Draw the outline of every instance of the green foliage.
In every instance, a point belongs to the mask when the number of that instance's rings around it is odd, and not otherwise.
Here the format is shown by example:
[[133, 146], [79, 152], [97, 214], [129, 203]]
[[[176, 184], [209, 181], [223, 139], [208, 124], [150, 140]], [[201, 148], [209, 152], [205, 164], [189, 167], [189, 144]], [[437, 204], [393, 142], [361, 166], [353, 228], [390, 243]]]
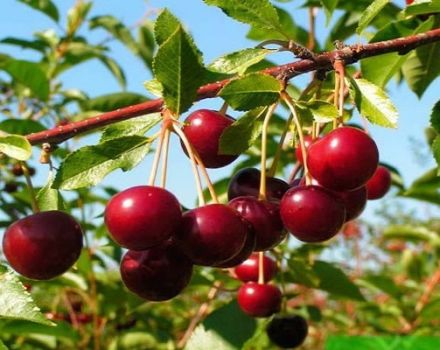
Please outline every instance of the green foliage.
[[55, 21], [59, 21], [59, 13], [57, 8], [54, 3], [50, 0], [17, 0], [45, 14], [51, 18]]
[[358, 27], [356, 29], [356, 33], [360, 34], [361, 33], [367, 28], [370, 23], [381, 11], [389, 2], [389, 0], [374, 0], [365, 10], [361, 17], [359, 21]]
[[241, 75], [246, 72], [249, 67], [263, 60], [270, 51], [271, 50], [254, 48], [252, 49], [247, 49], [240, 51], [228, 54], [217, 59], [209, 65], [207, 68], [212, 71], [225, 74], [236, 74]]
[[31, 157], [32, 153], [31, 145], [30, 144], [25, 137], [18, 135], [9, 135], [7, 136], [0, 136], [0, 152], [1, 152], [12, 158], [23, 161], [27, 160]]

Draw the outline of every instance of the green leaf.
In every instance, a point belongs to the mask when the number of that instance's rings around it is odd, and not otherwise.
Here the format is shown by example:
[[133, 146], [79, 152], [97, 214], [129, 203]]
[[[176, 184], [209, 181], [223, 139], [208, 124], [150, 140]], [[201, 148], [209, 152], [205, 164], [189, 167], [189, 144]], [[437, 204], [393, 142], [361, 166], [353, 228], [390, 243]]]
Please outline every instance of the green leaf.
[[440, 298], [435, 298], [429, 302], [425, 305], [420, 313], [420, 317], [423, 321], [427, 322], [432, 321], [438, 319], [438, 315], [440, 314]]
[[151, 71], [152, 68], [153, 55], [155, 48], [155, 43], [153, 31], [153, 27], [150, 22], [151, 21], [144, 20], [143, 24], [138, 28], [138, 48], [139, 52], [138, 54], [146, 65]]
[[52, 322], [46, 319], [32, 299], [29, 293], [27, 292], [15, 273], [8, 271], [6, 267], [0, 265], [0, 318], [25, 320], [46, 325], [52, 325]]
[[77, 1], [72, 8], [69, 9], [67, 15], [67, 34], [73, 37], [76, 32], [80, 27], [83, 23], [85, 19], [93, 4], [91, 1]]
[[176, 114], [179, 115], [186, 111], [192, 104], [196, 97], [197, 89], [204, 83], [205, 77], [205, 69], [202, 64], [201, 55], [195, 46], [190, 36], [179, 26], [175, 32], [160, 46], [153, 63], [153, 69], [156, 77], [163, 87], [163, 97], [167, 108]]
[[436, 246], [440, 246], [440, 237], [437, 232], [429, 230], [428, 228], [420, 226], [402, 225], [391, 225], [386, 228], [383, 232], [383, 238], [387, 240], [388, 239], [400, 239], [408, 241], [417, 242], [427, 242], [431, 244]]
[[10, 134], [25, 135], [46, 130], [46, 128], [40, 123], [36, 121], [28, 119], [8, 119], [0, 122], [0, 130]]
[[53, 2], [49, 0], [18, 0], [21, 2], [45, 14], [51, 18], [55, 21], [59, 21], [59, 13], [57, 8]]
[[147, 115], [116, 123], [105, 128], [100, 141], [102, 143], [116, 138], [135, 135], [142, 136], [149, 130], [161, 121], [162, 117], [160, 113], [156, 113]]
[[440, 57], [440, 44], [439, 42], [422, 46], [411, 52], [411, 53], [402, 68], [404, 77], [412, 91], [420, 98], [428, 87], [440, 74], [440, 66], [438, 63], [438, 57]]
[[[378, 85], [383, 88], [387, 84], [390, 79], [398, 73], [405, 62], [409, 58], [409, 53], [405, 55], [400, 55], [397, 53], [389, 53], [378, 56], [367, 58], [361, 60], [361, 66], [362, 76], [366, 79]], [[392, 22], [375, 34], [375, 36], [370, 41], [371, 43], [406, 36], [413, 35], [424, 32], [432, 28], [433, 22], [433, 18], [431, 18], [414, 27], [415, 20], [405, 20], [396, 22]]]
[[14, 320], [2, 326], [2, 333], [9, 334], [20, 335], [24, 334], [28, 335], [29, 334], [42, 335], [53, 336], [58, 338], [62, 338], [69, 339], [76, 342], [80, 340], [80, 336], [78, 332], [69, 325], [65, 323], [60, 322], [55, 326], [51, 326], [40, 324], [33, 323], [26, 321], [18, 320]]
[[245, 152], [257, 139], [261, 133], [263, 121], [262, 119], [265, 108], [260, 107], [250, 111], [240, 118], [222, 132], [219, 144], [219, 154], [240, 154]]
[[39, 209], [42, 211], [59, 210], [65, 210], [63, 199], [59, 191], [52, 188], [52, 186], [54, 179], [54, 175], [51, 171], [49, 174], [48, 180], [45, 186], [40, 189], [36, 197]]
[[82, 111], [94, 111], [107, 112], [115, 110], [121, 108], [144, 102], [148, 100], [145, 96], [137, 93], [131, 92], [122, 92], [118, 93], [114, 93], [102, 95], [88, 100], [81, 103]]
[[342, 297], [351, 299], [359, 301], [363, 301], [365, 300], [359, 289], [347, 276], [342, 270], [329, 263], [322, 261], [316, 261], [313, 267], [314, 273], [318, 276], [320, 281], [318, 289], [319, 288], [329, 293], [338, 297]]
[[163, 44], [181, 25], [179, 21], [168, 9], [164, 9], [159, 15], [155, 23], [154, 30], [154, 34], [156, 42], [159, 46]]
[[256, 320], [247, 316], [240, 310], [236, 301], [233, 301], [228, 304], [216, 310], [206, 318], [204, 322], [195, 329], [185, 348], [187, 350], [204, 350], [208, 349], [229, 350], [233, 350], [242, 349], [244, 344], [255, 332], [257, 325]]
[[354, 79], [350, 78], [350, 95], [354, 100], [357, 108], [361, 115], [367, 118], [371, 122], [378, 125], [395, 128], [397, 125], [398, 113], [396, 108], [386, 94], [384, 90], [370, 82], [364, 79]]
[[398, 299], [402, 296], [402, 292], [401, 288], [396, 285], [392, 278], [388, 276], [384, 275], [366, 275], [362, 280], [362, 282], [367, 283], [376, 288], [386, 293], [392, 297]]
[[52, 188], [70, 190], [95, 185], [101, 181], [107, 174], [116, 169], [120, 168], [124, 171], [130, 170], [140, 162], [149, 151], [150, 139], [138, 136], [130, 136], [113, 139], [94, 146], [86, 146], [68, 155], [61, 165], [58, 171]]
[[112, 74], [116, 79], [121, 87], [121, 88], [125, 88], [126, 84], [126, 79], [125, 74], [121, 66], [113, 59], [107, 56], [103, 55], [98, 57], [98, 58], [106, 67]]
[[431, 148], [432, 146], [432, 151], [435, 159], [440, 170], [440, 136], [436, 136], [436, 137], [433, 142]]
[[405, 16], [413, 15], [430, 14], [438, 12], [440, 12], [440, 0], [430, 0], [428, 1], [416, 1], [410, 5], [405, 7], [403, 14]]
[[144, 87], [152, 94], [157, 97], [162, 97], [163, 93], [163, 87], [161, 83], [156, 79], [152, 79], [148, 81], [145, 81], [144, 83]]
[[314, 101], [304, 102], [298, 103], [298, 107], [307, 109], [311, 114], [316, 122], [323, 123], [331, 122], [338, 117], [338, 111], [336, 107], [332, 104], [325, 101], [313, 100]]
[[324, 8], [326, 14], [327, 20], [327, 24], [331, 18], [332, 15], [334, 10], [335, 10], [339, 0], [321, 0], [322, 5]]
[[231, 81], [220, 91], [219, 95], [233, 108], [237, 110], [249, 110], [257, 107], [271, 105], [279, 99], [279, 94], [282, 88], [281, 83], [276, 78], [264, 74], [254, 73]]
[[8, 349], [2, 341], [0, 339], [0, 350], [8, 350]]
[[432, 126], [437, 132], [438, 133], [440, 133], [440, 99], [434, 106], [432, 110], [430, 118], [430, 122]]
[[223, 12], [229, 16], [241, 22], [245, 23], [264, 29], [273, 30], [283, 35], [286, 35], [282, 29], [276, 9], [272, 5], [268, 0], [243, 0], [239, 1], [233, 0], [204, 0], [205, 4], [217, 6], [222, 9]]
[[12, 59], [0, 64], [0, 69], [6, 71], [14, 79], [21, 84], [22, 84], [30, 89], [34, 95], [44, 101], [47, 101], [49, 94], [49, 81], [39, 64], [33, 62], [21, 60], [14, 60]]
[[44, 41], [38, 40], [28, 40], [12, 37], [7, 37], [1, 40], [0, 39], [0, 43], [1, 43], [18, 46], [24, 49], [32, 49], [43, 53], [48, 46]]
[[32, 149], [31, 145], [28, 140], [24, 137], [19, 135], [10, 135], [6, 136], [0, 136], [0, 152], [1, 152], [12, 158], [23, 161], [27, 160], [31, 157], [32, 153]]
[[404, 192], [400, 194], [401, 196], [420, 200], [435, 204], [440, 205], [440, 178], [438, 175], [438, 167], [430, 170], [424, 174], [412, 183], [410, 187]]
[[310, 265], [306, 263], [304, 259], [292, 258], [288, 260], [288, 272], [291, 282], [303, 285], [312, 288], [316, 288], [319, 286], [320, 280], [318, 276]]
[[109, 15], [105, 15], [101, 16], [96, 16], [89, 20], [89, 28], [92, 29], [101, 28], [105, 30], [111, 34], [117, 39], [129, 48], [133, 53], [138, 53], [138, 47], [135, 41], [128, 28], [121, 22], [113, 16]]
[[362, 14], [361, 18], [360, 18], [358, 26], [355, 33], [359, 34], [363, 32], [368, 26], [370, 23], [381, 11], [389, 2], [389, 0], [374, 0], [365, 10]]
[[237, 74], [241, 75], [251, 66], [263, 60], [271, 51], [266, 49], [250, 48], [252, 49], [247, 49], [228, 54], [217, 59], [209, 65], [207, 68], [212, 71], [225, 74]]

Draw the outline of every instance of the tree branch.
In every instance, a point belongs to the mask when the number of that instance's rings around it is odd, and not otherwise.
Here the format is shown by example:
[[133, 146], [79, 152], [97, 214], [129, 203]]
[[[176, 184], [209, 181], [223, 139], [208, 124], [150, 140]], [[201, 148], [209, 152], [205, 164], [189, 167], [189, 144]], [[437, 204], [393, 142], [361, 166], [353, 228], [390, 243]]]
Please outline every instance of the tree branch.
[[[421, 34], [368, 44], [347, 46], [341, 49], [317, 54], [313, 60], [309, 59], [302, 59], [295, 62], [266, 69], [261, 72], [276, 77], [283, 77], [283, 79], [290, 79], [301, 74], [318, 70], [325, 71], [329, 71], [333, 70], [333, 64], [336, 59], [344, 61], [345, 64], [352, 64], [364, 58], [376, 56], [392, 52], [396, 52], [404, 54], [420, 46], [438, 41], [440, 41], [440, 29], [436, 29]], [[163, 104], [163, 99], [156, 99], [154, 100], [130, 106], [96, 116], [85, 120], [54, 128], [49, 130], [27, 135], [27, 139], [34, 145], [40, 144], [45, 142], [53, 144], [60, 143], [82, 133], [96, 129], [117, 122], [147, 114], [161, 111]], [[197, 100], [216, 97], [218, 93], [231, 79], [229, 79], [205, 85], [198, 89]]]

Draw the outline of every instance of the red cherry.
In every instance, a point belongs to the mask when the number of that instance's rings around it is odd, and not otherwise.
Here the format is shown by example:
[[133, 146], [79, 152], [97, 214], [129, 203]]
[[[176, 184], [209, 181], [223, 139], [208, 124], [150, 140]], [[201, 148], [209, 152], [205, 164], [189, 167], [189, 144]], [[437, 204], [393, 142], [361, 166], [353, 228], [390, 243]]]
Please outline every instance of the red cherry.
[[410, 5], [415, 1], [413, 0], [406, 0], [406, 4], [409, 5]]
[[389, 190], [391, 186], [391, 174], [388, 168], [379, 165], [377, 169], [370, 180], [369, 179], [366, 185], [368, 198], [368, 199], [372, 200], [377, 199], [384, 197]]
[[[304, 142], [306, 150], [307, 151], [311, 144], [315, 142], [317, 140], [314, 140], [312, 136], [308, 135], [306, 136], [304, 136]], [[298, 146], [295, 150], [295, 154], [298, 162], [301, 164], [303, 164], [303, 160], [302, 151], [300, 145], [298, 145]]]
[[[238, 279], [244, 282], [248, 282], [250, 281], [257, 282], [259, 273], [259, 254], [254, 252], [248, 259], [238, 266], [235, 267], [234, 272]], [[266, 282], [270, 281], [275, 275], [277, 271], [277, 266], [275, 261], [271, 258], [265, 255], [263, 258], [263, 262], [264, 280]]]
[[48, 211], [34, 214], [19, 220], [12, 224], [6, 231], [3, 238], [3, 251], [8, 261], [12, 268], [22, 275], [28, 278], [38, 280], [47, 280], [59, 276], [68, 270], [77, 260], [81, 252], [83, 235], [80, 225], [69, 215], [60, 211]]
[[247, 282], [240, 287], [237, 296], [238, 303], [243, 312], [253, 317], [268, 317], [273, 314], [279, 312], [281, 305], [282, 295], [280, 290], [276, 286], [267, 284], [260, 284], [253, 282]]
[[350, 127], [341, 127], [332, 131], [321, 139], [312, 144], [309, 148], [308, 153], [308, 167], [311, 175], [323, 186], [329, 189], [340, 191], [346, 191], [358, 188], [365, 184], [375, 172], [378, 162], [378, 150], [374, 140], [361, 130]]
[[17, 163], [12, 167], [11, 172], [12, 172], [14, 176], [22, 176], [24, 174], [23, 171], [21, 164]]
[[359, 188], [351, 191], [339, 192], [334, 192], [339, 195], [343, 202], [346, 210], [346, 216], [345, 221], [349, 221], [354, 219], [358, 217], [362, 213], [365, 208], [367, 201], [367, 190], [365, 185]]
[[243, 196], [235, 198], [229, 202], [229, 206], [238, 211], [247, 221], [251, 223], [255, 232], [256, 241], [254, 250], [259, 251], [267, 250], [279, 244], [283, 240], [286, 235], [283, 224], [280, 217], [279, 210], [279, 205], [275, 203], [266, 201], [261, 201], [254, 197], [248, 196]]
[[242, 263], [247, 260], [255, 249], [255, 232], [251, 224], [248, 222], [248, 231], [244, 246], [237, 255], [230, 259], [226, 261], [214, 266], [221, 268], [231, 268], [236, 266]]
[[120, 245], [131, 250], [143, 250], [159, 244], [167, 239], [180, 227], [181, 217], [181, 208], [179, 203], [173, 194], [166, 190], [158, 187], [150, 186], [138, 186], [130, 188], [115, 195], [109, 202], [105, 211], [105, 222], [112, 238]]
[[203, 266], [215, 266], [233, 258], [242, 250], [249, 231], [249, 225], [240, 215], [237, 211], [225, 205], [219, 204], [211, 204], [191, 210], [184, 213], [180, 229], [177, 233], [178, 243], [194, 263]]
[[336, 235], [341, 228], [345, 220], [345, 208], [341, 199], [336, 196], [330, 191], [322, 187], [312, 185], [310, 186], [300, 186], [290, 189], [283, 197], [280, 206], [280, 211], [281, 217], [285, 226], [295, 237], [304, 242], [322, 242], [327, 240]]
[[121, 276], [124, 283], [130, 291], [147, 300], [154, 301], [161, 301], [171, 299], [180, 293], [187, 285], [190, 281], [192, 274], [193, 264], [172, 241], [167, 241], [157, 246], [143, 251], [135, 251], [129, 250], [123, 257], [120, 268]]
[[[189, 115], [185, 121], [185, 125], [182, 129], [191, 144], [200, 156], [205, 167], [210, 168], [217, 168], [225, 166], [233, 162], [239, 155], [233, 155], [219, 154], [219, 144], [220, 138], [224, 130], [232, 124], [235, 120], [230, 117], [213, 110], [202, 109], [196, 111]], [[186, 154], [186, 149], [182, 143], [182, 147]]]
[[[261, 174], [259, 170], [254, 168], [244, 168], [237, 172], [232, 178], [228, 187], [228, 199], [231, 200], [234, 198], [242, 196], [247, 196], [258, 197], [259, 193], [260, 181]], [[266, 180], [267, 196], [268, 200], [280, 200], [286, 191], [289, 189], [289, 185], [284, 181], [280, 179], [271, 177], [267, 177]]]

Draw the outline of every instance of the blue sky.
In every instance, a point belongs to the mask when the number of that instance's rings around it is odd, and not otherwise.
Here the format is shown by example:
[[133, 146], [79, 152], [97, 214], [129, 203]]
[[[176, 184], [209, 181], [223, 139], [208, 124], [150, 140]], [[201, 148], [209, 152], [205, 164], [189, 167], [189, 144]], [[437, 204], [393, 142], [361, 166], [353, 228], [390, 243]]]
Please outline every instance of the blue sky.
[[[229, 19], [217, 8], [205, 5], [202, 0], [153, 0], [149, 1], [135, 0], [124, 1], [116, 0], [96, 0], [91, 15], [111, 14], [121, 19], [128, 25], [134, 25], [146, 12], [154, 14], [161, 8], [167, 7], [183, 22], [194, 37], [196, 43], [203, 53], [206, 64], [224, 53], [254, 46], [255, 42], [245, 39], [248, 26]], [[439, 99], [440, 81], [436, 80], [420, 101], [406, 86], [390, 85], [389, 94], [401, 114], [398, 128], [394, 130], [371, 126], [370, 130], [379, 147], [382, 161], [388, 162], [401, 170], [406, 184], [434, 165], [434, 161], [430, 158], [421, 167], [420, 160], [413, 151], [414, 139], [421, 153], [427, 153], [424, 144], [424, 128], [428, 125], [430, 111], [435, 102]], [[29, 38], [33, 32], [55, 27], [51, 20], [14, 0], [1, 0], [0, 23], [0, 37], [12, 36]], [[117, 90], [118, 86], [105, 68], [95, 62], [89, 62], [62, 76], [64, 86], [84, 89], [91, 97]], [[186, 206], [191, 206], [195, 199], [195, 188], [187, 158], [182, 155], [179, 143], [174, 140], [171, 147], [169, 179], [168, 186]], [[123, 47], [116, 42], [111, 44], [115, 57], [125, 69], [128, 79], [128, 90], [144, 93], [142, 82], [151, 78], [151, 74], [147, 71], [139, 60], [135, 58]], [[152, 157], [148, 157], [140, 166], [130, 173], [121, 175], [119, 171], [107, 178], [104, 183], [114, 185], [120, 188], [146, 183]], [[304, 22], [307, 17], [304, 11], [298, 8], [298, 0], [281, 6], [293, 11], [295, 20], [306, 27]], [[0, 52], [11, 53], [20, 58], [33, 59], [30, 52], [16, 49], [1, 44]], [[326, 31], [323, 15], [318, 15], [318, 40], [323, 40]], [[221, 103], [220, 99], [201, 102], [197, 107], [219, 108]], [[223, 178], [229, 172], [230, 168], [210, 171], [213, 179]], [[59, 6], [63, 15], [74, 2], [72, 0], [55, 1]], [[47, 172], [41, 165], [37, 181], [43, 182]], [[91, 40], [102, 38], [103, 33], [98, 31], [91, 36]], [[89, 137], [85, 141], [91, 145], [97, 138]], [[371, 215], [375, 205], [371, 205], [366, 215]], [[291, 59], [284, 55], [283, 59]]]

